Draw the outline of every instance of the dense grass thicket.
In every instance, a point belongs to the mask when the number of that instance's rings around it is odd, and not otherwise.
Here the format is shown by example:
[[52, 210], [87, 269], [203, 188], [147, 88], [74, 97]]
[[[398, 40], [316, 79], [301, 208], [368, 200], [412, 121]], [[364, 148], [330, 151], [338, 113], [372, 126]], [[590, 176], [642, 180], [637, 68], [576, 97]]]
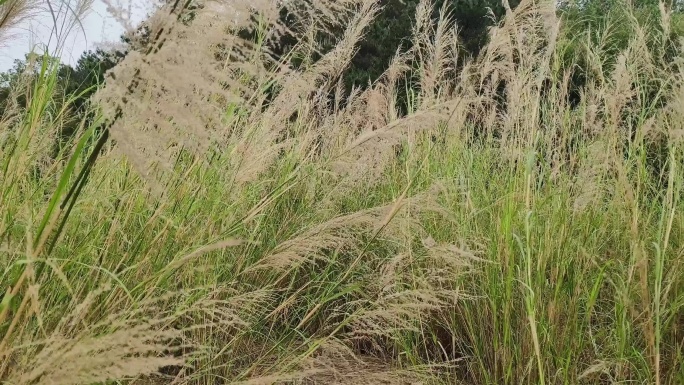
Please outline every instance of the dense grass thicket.
[[[429, 0], [418, 4], [410, 50], [400, 51], [380, 79], [366, 89], [344, 90], [340, 80], [378, 7], [374, 0], [318, 1], [301, 8], [301, 41], [281, 58], [269, 54], [269, 35], [281, 32], [276, 1], [251, 2], [260, 17], [238, 19], [230, 4], [194, 8], [189, 18], [175, 1], [162, 8], [152, 19], [153, 39], [116, 66], [72, 139], [55, 146], [63, 124], [71, 123], [73, 109], [57, 85], [58, 74], [48, 60], [39, 61], [12, 90], [0, 123], [0, 382], [8, 384], [417, 384], [684, 384], [684, 61], [668, 7], [646, 25], [626, 6], [618, 22], [580, 33], [566, 26], [551, 2], [525, 0], [490, 31], [490, 42], [477, 58], [464, 62], [447, 8], [436, 21]], [[303, 60], [317, 50], [309, 31], [347, 26], [334, 48], [316, 60]], [[255, 23], [255, 40], [245, 41], [233, 33]], [[618, 32], [623, 45], [609, 44]]]

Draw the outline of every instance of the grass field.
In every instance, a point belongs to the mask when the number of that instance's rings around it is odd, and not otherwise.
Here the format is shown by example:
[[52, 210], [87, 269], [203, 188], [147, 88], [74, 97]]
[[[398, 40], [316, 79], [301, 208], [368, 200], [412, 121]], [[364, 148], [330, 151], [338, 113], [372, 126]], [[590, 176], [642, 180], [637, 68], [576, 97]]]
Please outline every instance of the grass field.
[[[70, 113], [48, 64], [38, 68], [17, 95], [26, 95], [26, 106], [6, 110], [0, 125], [0, 379], [7, 384], [89, 384], [103, 382], [141, 384], [307, 383], [368, 384], [684, 384], [684, 73], [680, 56], [667, 57], [666, 26], [634, 26], [629, 45], [612, 56], [592, 40], [565, 35], [553, 9], [527, 2], [508, 14], [479, 60], [457, 64], [454, 31], [446, 16], [434, 23], [418, 11], [413, 48], [399, 55], [380, 82], [341, 101], [337, 80], [376, 9], [371, 1], [362, 2], [337, 48], [314, 63], [286, 69], [259, 65], [260, 43], [239, 61], [199, 59], [216, 34], [199, 12], [195, 27], [179, 25], [164, 46], [150, 56], [132, 55], [114, 70], [118, 76], [101, 89], [95, 122], [86, 121], [74, 139], [55, 150], [55, 139]], [[576, 101], [569, 96], [570, 66], [564, 53], [572, 45], [594, 72]], [[398, 100], [408, 100], [406, 114], [398, 113]], [[105, 130], [113, 138], [96, 151]], [[401, 79], [411, 79], [414, 88], [403, 88]], [[124, 87], [139, 77], [133, 91]]]

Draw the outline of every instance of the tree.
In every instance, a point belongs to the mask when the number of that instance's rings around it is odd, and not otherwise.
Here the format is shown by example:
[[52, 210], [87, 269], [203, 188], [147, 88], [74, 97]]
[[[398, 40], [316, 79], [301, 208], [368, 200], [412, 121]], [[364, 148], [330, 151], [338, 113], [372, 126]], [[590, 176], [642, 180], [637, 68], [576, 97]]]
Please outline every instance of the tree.
[[[416, 10], [419, 0], [383, 0], [383, 11], [378, 15], [358, 50], [346, 77], [347, 86], [353, 84], [362, 86], [375, 79], [385, 70], [399, 47], [409, 48], [411, 41], [411, 33]], [[505, 9], [500, 0], [438, 0], [434, 2], [432, 17], [437, 18], [442, 7], [446, 6], [449, 14], [456, 24], [459, 30], [460, 43], [464, 49], [464, 55], [476, 57], [487, 42], [488, 30], [497, 20], [505, 14]], [[521, 0], [509, 0], [511, 7], [516, 7]]]
[[74, 114], [74, 124], [68, 125], [62, 130], [62, 134], [63, 138], [67, 138], [73, 135], [77, 127], [76, 124], [84, 119], [92, 120], [92, 116], [85, 115], [89, 113], [87, 104], [90, 97], [104, 81], [106, 72], [117, 64], [125, 57], [125, 52], [119, 51], [106, 51], [99, 48], [93, 51], [85, 51], [78, 60], [75, 67], [65, 65], [61, 65], [59, 71], [59, 75], [62, 91], [64, 96], [71, 99], [70, 107]]
[[[83, 53], [74, 67], [60, 63], [59, 58], [43, 55], [27, 54], [25, 60], [16, 60], [13, 67], [5, 73], [0, 74], [0, 117], [5, 116], [7, 105], [11, 92], [19, 86], [31, 87], [40, 75], [40, 70], [43, 65], [54, 66], [52, 70], [56, 71], [56, 78], [53, 96], [53, 106], [57, 112], [68, 103], [67, 107], [70, 112], [61, 123], [59, 135], [55, 143], [55, 151], [60, 148], [61, 144], [71, 138], [83, 121], [90, 122], [94, 116], [88, 106], [89, 98], [103, 82], [105, 73], [117, 64], [126, 53], [118, 51], [111, 52], [100, 49], [95, 50]], [[16, 100], [18, 108], [22, 109], [27, 108], [27, 99], [25, 94], [19, 93]]]

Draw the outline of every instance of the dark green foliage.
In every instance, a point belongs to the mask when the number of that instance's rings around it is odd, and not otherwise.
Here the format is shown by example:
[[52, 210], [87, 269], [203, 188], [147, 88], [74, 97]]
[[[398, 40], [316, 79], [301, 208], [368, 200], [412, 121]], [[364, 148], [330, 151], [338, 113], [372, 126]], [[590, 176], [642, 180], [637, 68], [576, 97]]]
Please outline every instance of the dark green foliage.
[[377, 79], [387, 67], [399, 47], [406, 48], [410, 45], [411, 31], [418, 0], [386, 0], [383, 8], [369, 29], [365, 38], [361, 43], [345, 79], [347, 86], [356, 85], [365, 86], [370, 81]]
[[[59, 66], [57, 75], [60, 95], [67, 99], [73, 99], [70, 105], [73, 110], [82, 111], [88, 99], [96, 89], [104, 80], [104, 74], [121, 60], [125, 54], [119, 51], [111, 52], [97, 49], [93, 51], [88, 51], [82, 54], [74, 67], [64, 64], [60, 64], [58, 58], [51, 58], [55, 65]], [[22, 74], [28, 75], [30, 56], [28, 54], [25, 60], [16, 60], [13, 68], [4, 73], [0, 74], [0, 101], [3, 105], [11, 89], [19, 79]], [[40, 68], [39, 62], [44, 59], [38, 58], [38, 64], [31, 65], [35, 68]], [[20, 107], [26, 107], [20, 103]]]
[[[376, 79], [387, 67], [399, 47], [408, 48], [411, 44], [411, 33], [418, 0], [382, 0], [384, 8], [370, 28], [355, 57], [345, 79], [347, 86], [355, 85], [362, 86]], [[464, 50], [464, 55], [476, 56], [487, 42], [487, 31], [499, 18], [505, 14], [505, 9], [500, 0], [436, 0], [434, 4], [433, 18], [437, 18], [442, 7], [446, 6], [448, 13], [456, 24], [459, 31], [460, 42]], [[509, 4], [513, 8], [519, 4], [521, 0], [510, 0]]]
[[[98, 49], [94, 51], [86, 51], [78, 60], [75, 68], [63, 64], [60, 69], [60, 78], [63, 79], [63, 87], [64, 95], [73, 98], [71, 104], [71, 108], [75, 113], [75, 122], [81, 121], [80, 117], [87, 113], [87, 103], [90, 97], [104, 81], [106, 72], [113, 67], [124, 57], [124, 53], [117, 51], [111, 52]], [[75, 124], [65, 127], [62, 133], [64, 137], [70, 137], [76, 129]]]
[[[411, 45], [411, 36], [415, 18], [415, 13], [419, 0], [381, 0], [382, 9], [366, 33], [350, 66], [345, 75], [345, 84], [348, 90], [352, 86], [365, 86], [379, 77], [387, 67], [399, 48], [408, 49]], [[436, 0], [433, 4], [433, 18], [438, 19], [441, 8], [445, 6], [451, 18], [458, 26], [460, 41], [466, 56], [476, 56], [487, 41], [487, 30], [506, 12], [500, 0]], [[323, 52], [333, 47], [337, 38], [342, 34], [344, 25], [332, 29], [331, 34], [322, 34], [317, 37]], [[281, 36], [274, 53], [278, 56], [289, 50], [298, 41], [291, 35]], [[286, 10], [281, 14], [281, 20], [291, 29], [297, 31], [302, 29], [298, 19]], [[521, 0], [509, 0], [509, 5], [514, 8]]]
[[[88, 106], [90, 97], [104, 81], [106, 71], [112, 68], [124, 57], [125, 53], [117, 51], [109, 52], [97, 48], [97, 50], [83, 53], [74, 67], [60, 63], [58, 58], [46, 57], [53, 62], [49, 64], [57, 66], [57, 84], [54, 99], [53, 110], [57, 112], [66, 107], [67, 112], [62, 118], [59, 135], [54, 144], [54, 155], [56, 156], [63, 144], [71, 139], [83, 122], [87, 127], [94, 118], [94, 114]], [[38, 80], [41, 64], [45, 57], [32, 58], [28, 54], [25, 60], [16, 60], [13, 68], [4, 73], [0, 74], [0, 117], [4, 116], [11, 90], [18, 85], [18, 82], [30, 82], [26, 86], [32, 86]], [[27, 108], [25, 93], [20, 93], [17, 100], [18, 108], [22, 109]]]

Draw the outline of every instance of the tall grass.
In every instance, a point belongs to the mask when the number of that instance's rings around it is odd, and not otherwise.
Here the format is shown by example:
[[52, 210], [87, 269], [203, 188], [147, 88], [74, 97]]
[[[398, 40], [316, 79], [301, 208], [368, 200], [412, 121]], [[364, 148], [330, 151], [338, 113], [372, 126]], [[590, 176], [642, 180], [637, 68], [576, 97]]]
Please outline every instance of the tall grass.
[[[0, 126], [0, 224], [3, 298], [0, 307], [0, 378], [11, 384], [85, 384], [113, 380], [137, 384], [296, 383], [473, 383], [477, 384], [682, 383], [684, 379], [684, 218], [682, 214], [684, 71], [663, 51], [675, 49], [664, 27], [633, 23], [629, 46], [611, 59], [589, 36], [568, 36], [551, 6], [528, 1], [506, 14], [480, 59], [460, 63], [455, 28], [446, 10], [433, 22], [428, 0], [418, 6], [412, 48], [400, 53], [380, 81], [363, 90], [342, 91], [339, 78], [377, 9], [374, 1], [316, 2], [297, 9], [302, 39], [285, 58], [272, 58], [267, 47], [274, 41], [265, 31], [281, 31], [272, 2], [262, 4], [256, 43], [225, 33], [227, 22], [246, 29], [252, 19], [226, 18], [230, 5], [194, 9], [192, 23], [171, 3], [152, 19], [156, 37], [148, 51], [130, 55], [118, 68], [98, 97], [103, 116], [54, 158], [49, 151], [67, 107], [55, 104], [54, 73], [45, 65], [32, 89], [16, 90], [28, 96], [27, 108], [7, 111]], [[336, 49], [295, 68], [288, 65], [290, 57], [318, 50], [309, 32], [349, 24]], [[563, 53], [572, 45], [592, 67], [578, 105], [569, 98], [573, 66]], [[414, 84], [406, 93], [408, 114], [398, 111], [400, 84]], [[95, 145], [104, 131], [114, 138], [101, 149]]]

